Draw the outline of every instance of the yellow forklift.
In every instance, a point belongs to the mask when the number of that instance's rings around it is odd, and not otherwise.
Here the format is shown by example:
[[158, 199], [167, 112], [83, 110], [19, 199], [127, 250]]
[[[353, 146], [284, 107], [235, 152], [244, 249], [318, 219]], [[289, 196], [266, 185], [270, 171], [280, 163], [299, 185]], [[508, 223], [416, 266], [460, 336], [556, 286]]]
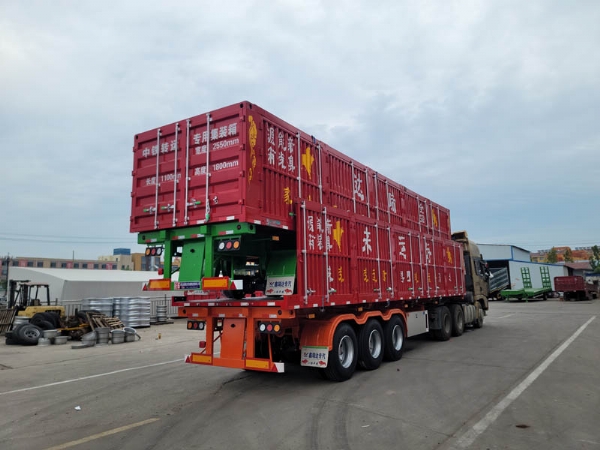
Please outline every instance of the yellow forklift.
[[64, 306], [51, 305], [50, 300], [49, 285], [45, 283], [33, 283], [28, 280], [9, 280], [9, 289], [8, 308], [15, 308], [17, 312], [16, 316], [22, 316], [32, 318], [35, 314], [51, 312], [59, 317], [64, 317], [65, 311]]
[[[82, 335], [92, 330], [85, 314], [79, 313], [74, 316], [66, 317], [64, 306], [56, 304], [52, 305], [50, 301], [49, 285], [45, 283], [33, 283], [28, 280], [10, 280], [9, 289], [8, 308], [14, 308], [15, 314], [12, 325], [12, 332], [7, 333], [7, 343], [34, 345], [44, 330], [57, 329], [61, 335], [69, 335], [73, 339], [80, 339]], [[16, 326], [15, 322], [20, 322]]]

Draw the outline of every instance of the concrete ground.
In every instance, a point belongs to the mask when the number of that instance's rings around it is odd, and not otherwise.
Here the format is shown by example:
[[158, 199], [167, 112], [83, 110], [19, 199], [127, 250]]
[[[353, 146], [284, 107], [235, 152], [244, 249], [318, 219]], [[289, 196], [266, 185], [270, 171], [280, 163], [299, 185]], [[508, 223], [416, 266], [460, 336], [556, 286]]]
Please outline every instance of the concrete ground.
[[420, 337], [408, 340], [403, 360], [384, 364], [374, 372], [359, 371], [346, 383], [325, 382], [309, 369], [288, 366], [286, 374], [268, 374], [183, 364], [183, 355], [195, 350], [202, 333], [185, 330], [185, 321], [138, 330], [143, 339], [137, 342], [74, 350], [69, 345], [45, 347], [7, 346], [0, 342], [0, 448], [4, 450], [33, 449], [240, 449], [373, 449], [398, 448], [421, 449], [600, 449], [600, 374], [600, 302], [547, 302], [513, 303], [493, 302], [483, 328], [443, 343]]

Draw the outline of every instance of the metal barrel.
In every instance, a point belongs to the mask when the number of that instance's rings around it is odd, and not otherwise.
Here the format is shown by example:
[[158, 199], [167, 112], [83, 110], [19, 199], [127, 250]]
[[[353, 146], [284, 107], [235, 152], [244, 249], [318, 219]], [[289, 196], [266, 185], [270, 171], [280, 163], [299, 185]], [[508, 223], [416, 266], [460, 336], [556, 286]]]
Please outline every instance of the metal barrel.
[[156, 308], [156, 314], [157, 322], [166, 322], [168, 318], [167, 315], [167, 306], [165, 305], [157, 305]]
[[97, 336], [97, 343], [100, 344], [107, 344], [109, 340], [110, 334], [110, 328], [106, 327], [99, 327], [95, 329]]
[[123, 330], [115, 329], [110, 332], [111, 334], [111, 343], [114, 344], [119, 344], [124, 342], [125, 340], [125, 331]]
[[94, 310], [98, 311], [108, 317], [113, 317], [113, 298], [87, 298], [82, 301], [81, 306], [81, 310]]

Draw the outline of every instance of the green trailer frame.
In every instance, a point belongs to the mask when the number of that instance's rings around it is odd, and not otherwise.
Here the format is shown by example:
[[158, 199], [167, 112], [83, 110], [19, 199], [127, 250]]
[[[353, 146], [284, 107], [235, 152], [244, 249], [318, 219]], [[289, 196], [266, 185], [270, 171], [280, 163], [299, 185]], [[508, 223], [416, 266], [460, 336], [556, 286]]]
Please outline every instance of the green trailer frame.
[[523, 289], [517, 290], [513, 290], [509, 289], [501, 291], [500, 294], [504, 300], [518, 300], [541, 299], [546, 300], [549, 293], [552, 292], [551, 280], [548, 267], [541, 266], [540, 271], [542, 282], [542, 288], [533, 288], [532, 285], [530, 272], [528, 267], [522, 267], [521, 272], [523, 283]]

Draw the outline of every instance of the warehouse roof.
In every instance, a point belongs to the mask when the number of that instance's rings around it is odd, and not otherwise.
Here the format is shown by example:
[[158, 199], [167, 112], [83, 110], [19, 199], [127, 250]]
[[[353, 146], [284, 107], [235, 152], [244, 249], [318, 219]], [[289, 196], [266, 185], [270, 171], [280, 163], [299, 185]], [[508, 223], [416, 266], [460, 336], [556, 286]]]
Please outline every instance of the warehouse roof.
[[564, 265], [574, 270], [591, 270], [592, 268], [589, 262], [590, 261], [578, 261], [580, 262], [565, 263]]
[[33, 274], [41, 274], [54, 277], [65, 280], [72, 281], [104, 281], [108, 282], [121, 281], [135, 281], [144, 282], [150, 279], [159, 277], [157, 272], [147, 271], [104, 270], [80, 269], [43, 268], [42, 268], [18, 268], [25, 269]]
[[510, 248], [510, 247], [519, 249], [525, 252], [531, 253], [530, 251], [521, 247], [515, 245], [509, 244], [493, 244], [477, 243], [478, 247], [480, 245], [491, 246], [502, 247], [506, 247]]

